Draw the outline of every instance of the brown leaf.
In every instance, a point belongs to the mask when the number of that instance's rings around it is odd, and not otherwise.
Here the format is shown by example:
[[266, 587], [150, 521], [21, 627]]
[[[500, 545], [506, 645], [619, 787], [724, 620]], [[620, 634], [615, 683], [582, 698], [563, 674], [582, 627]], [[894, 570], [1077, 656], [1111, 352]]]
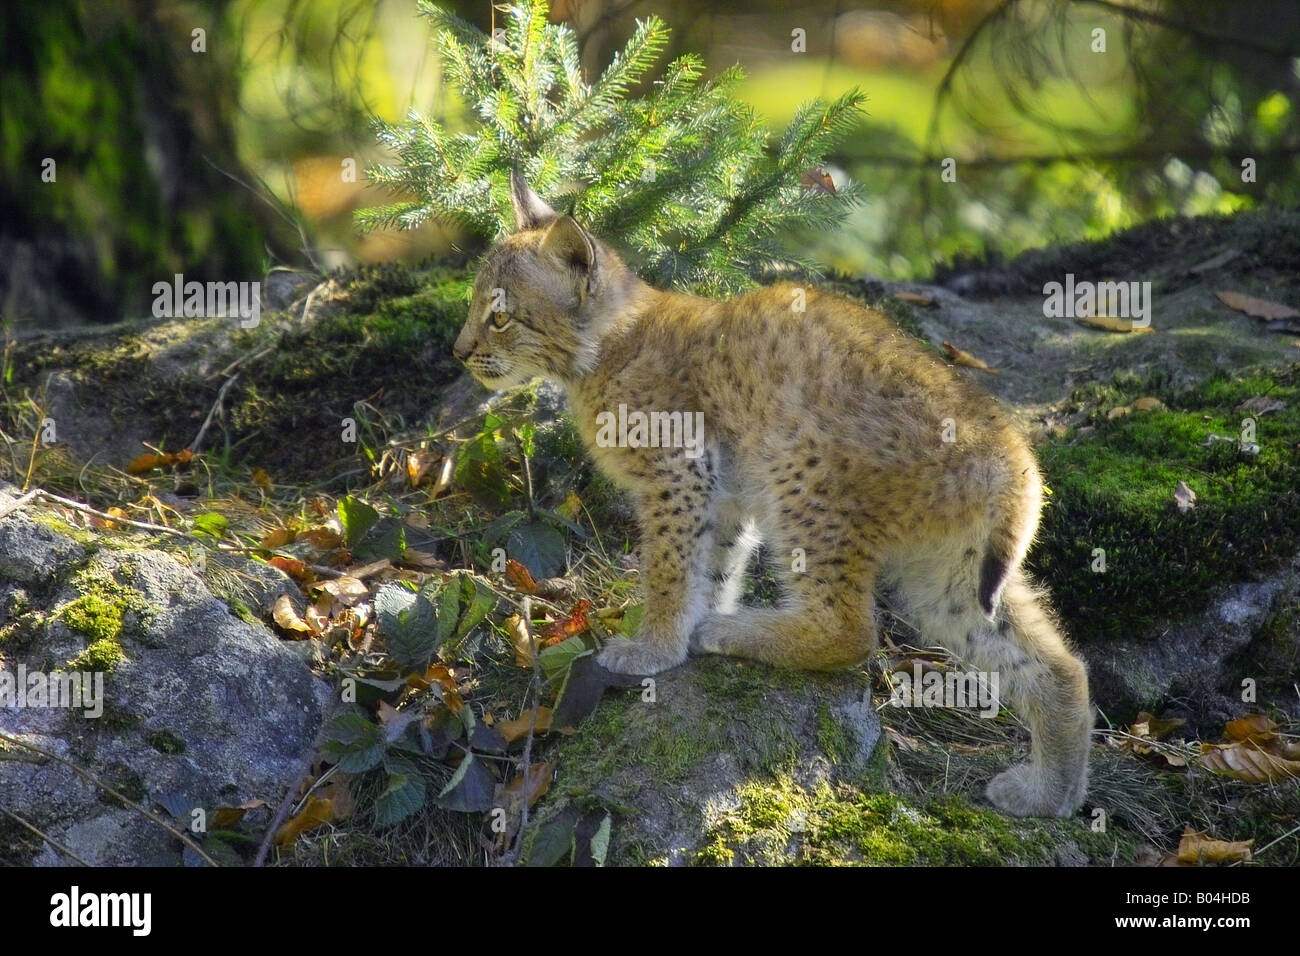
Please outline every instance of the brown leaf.
[[584, 599], [577, 602], [568, 617], [548, 624], [539, 634], [538, 648], [542, 649], [561, 642], [566, 639], [586, 631], [590, 626], [586, 615], [591, 609], [591, 602]]
[[347, 607], [353, 606], [370, 595], [369, 589], [362, 581], [355, 577], [345, 575], [338, 578], [316, 583], [310, 586], [314, 590], [328, 594], [341, 605]]
[[259, 799], [254, 798], [234, 807], [219, 806], [213, 814], [212, 826], [217, 829], [230, 829], [237, 825], [247, 811], [265, 806], [265, 802]]
[[1150, 332], [1154, 329], [1149, 325], [1134, 327], [1132, 319], [1121, 318], [1109, 316], [1081, 316], [1076, 318], [1076, 322], [1084, 326], [1110, 332], [1121, 333], [1141, 333]]
[[801, 173], [801, 182], [804, 187], [833, 195], [837, 193], [831, 176], [819, 168], [814, 168]]
[[1155, 739], [1162, 738], [1179, 727], [1184, 725], [1186, 721], [1182, 718], [1158, 718], [1145, 711], [1137, 715], [1135, 727], [1141, 724], [1146, 724], [1148, 728], [1147, 734], [1136, 734], [1136, 730], [1129, 730], [1139, 736], [1149, 736]]
[[942, 347], [948, 359], [957, 365], [975, 368], [991, 374], [1001, 374], [998, 370], [989, 367], [984, 361], [944, 340]]
[[302, 811], [283, 825], [277, 833], [275, 841], [279, 846], [289, 846], [304, 833], [331, 822], [335, 812], [332, 800], [314, 795], [309, 798]]
[[518, 775], [503, 787], [503, 795], [513, 798], [521, 802], [525, 795], [530, 807], [549, 791], [553, 768], [550, 763], [541, 762], [531, 764], [528, 771], [527, 786], [523, 774]]
[[1241, 254], [1236, 248], [1230, 248], [1218, 254], [1189, 268], [1189, 274], [1200, 274], [1218, 269]]
[[509, 636], [515, 652], [515, 661], [518, 666], [530, 669], [533, 665], [533, 646], [530, 640], [526, 622], [517, 614], [513, 614], [504, 621], [503, 625]]
[[922, 307], [930, 307], [934, 305], [934, 301], [931, 297], [921, 294], [901, 290], [893, 293], [894, 297], [905, 302]]
[[139, 475], [169, 463], [170, 456], [151, 453], [142, 453], [128, 465], [126, 470], [128, 474]]
[[1266, 320], [1276, 320], [1300, 317], [1300, 312], [1290, 306], [1232, 291], [1215, 291], [1215, 296], [1228, 307], [1254, 317]]
[[340, 822], [347, 819], [353, 811], [355, 804], [346, 781], [337, 780], [316, 794], [311, 795], [302, 811], [284, 824], [276, 834], [275, 841], [279, 846], [289, 846], [304, 833], [326, 824]]
[[507, 559], [505, 571], [506, 579], [514, 588], [522, 593], [532, 595], [537, 593], [537, 585], [528, 569], [521, 563], [514, 559]]
[[1262, 749], [1258, 743], [1247, 740], [1225, 745], [1202, 744], [1201, 764], [1211, 771], [1248, 783], [1267, 783], [1292, 779], [1300, 776], [1300, 760], [1274, 754]]
[[272, 614], [273, 619], [280, 628], [296, 636], [311, 634], [311, 629], [294, 608], [289, 595], [281, 594], [274, 603]]
[[269, 559], [268, 564], [277, 568], [301, 583], [310, 583], [316, 579], [316, 574], [301, 560], [279, 556], [275, 556]]
[[407, 454], [406, 463], [406, 468], [409, 486], [413, 488], [418, 487], [428, 479], [429, 473], [438, 459], [427, 452], [414, 451]]
[[319, 550], [331, 550], [341, 547], [343, 543], [343, 537], [337, 530], [324, 526], [320, 526], [302, 533], [299, 537], [306, 540], [315, 548]]
[[284, 546], [294, 541], [296, 536], [296, 532], [288, 528], [280, 528], [273, 530], [263, 537], [259, 543], [259, 546], [264, 549], [273, 550]]
[[1277, 724], [1267, 717], [1261, 714], [1250, 714], [1229, 722], [1225, 725], [1224, 734], [1229, 740], [1238, 741], [1254, 741], [1259, 743], [1276, 738]]
[[[496, 729], [502, 734], [508, 744], [527, 736], [532, 720], [532, 711], [528, 711], [515, 719], [502, 722], [496, 725]], [[552, 714], [551, 708], [540, 706], [535, 709], [537, 714], [534, 734], [540, 734], [548, 732], [551, 726]]]
[[1248, 862], [1251, 858], [1250, 850], [1254, 840], [1230, 842], [1216, 839], [1187, 827], [1182, 836], [1176, 857], [1178, 866], [1215, 865], [1238, 862]]

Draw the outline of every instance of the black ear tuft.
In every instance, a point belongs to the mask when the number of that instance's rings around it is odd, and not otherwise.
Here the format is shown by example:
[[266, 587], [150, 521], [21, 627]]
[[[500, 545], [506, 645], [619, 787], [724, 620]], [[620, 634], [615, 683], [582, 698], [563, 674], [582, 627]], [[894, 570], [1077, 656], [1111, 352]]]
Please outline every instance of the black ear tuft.
[[510, 187], [516, 230], [534, 229], [557, 217], [557, 213], [531, 188], [517, 169], [512, 169], [510, 176]]

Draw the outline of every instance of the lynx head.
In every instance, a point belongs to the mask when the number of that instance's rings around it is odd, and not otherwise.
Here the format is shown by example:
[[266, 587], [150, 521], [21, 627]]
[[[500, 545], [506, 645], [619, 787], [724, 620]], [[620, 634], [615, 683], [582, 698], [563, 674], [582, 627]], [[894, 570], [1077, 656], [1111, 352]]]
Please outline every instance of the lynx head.
[[593, 237], [570, 216], [556, 213], [516, 172], [511, 174], [511, 190], [516, 230], [488, 251], [478, 271], [469, 315], [452, 351], [487, 388], [508, 388], [540, 375], [560, 382], [571, 381], [589, 371], [596, 361], [600, 336], [626, 310], [631, 298], [644, 286], [609, 247]]

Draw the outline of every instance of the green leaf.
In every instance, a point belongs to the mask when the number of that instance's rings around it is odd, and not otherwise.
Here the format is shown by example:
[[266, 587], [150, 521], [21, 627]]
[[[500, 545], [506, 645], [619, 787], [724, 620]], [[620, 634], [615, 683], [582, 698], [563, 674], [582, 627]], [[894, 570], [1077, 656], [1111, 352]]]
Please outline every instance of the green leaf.
[[384, 754], [384, 738], [382, 729], [358, 714], [345, 714], [333, 719], [329, 725], [322, 749], [339, 767], [341, 771], [351, 774], [363, 773], [379, 765]]
[[401, 665], [412, 670], [423, 671], [438, 645], [436, 608], [424, 594], [413, 594], [403, 585], [384, 583], [375, 594], [376, 626], [390, 656]]
[[461, 597], [467, 607], [456, 629], [455, 637], [457, 641], [461, 640], [492, 612], [497, 602], [497, 594], [468, 574], [461, 576]]
[[386, 762], [389, 775], [386, 789], [376, 799], [375, 814], [376, 823], [380, 826], [390, 826], [402, 821], [423, 807], [426, 799], [426, 785], [417, 768], [409, 761], [399, 758], [392, 758]]
[[393, 561], [400, 561], [404, 556], [406, 548], [405, 524], [401, 521], [393, 518], [386, 518], [379, 521], [377, 528], [361, 542], [354, 552], [355, 557], [362, 561], [372, 561], [381, 558], [387, 558]]
[[445, 809], [463, 812], [484, 812], [492, 808], [495, 782], [491, 774], [478, 759], [471, 754], [467, 754], [461, 762], [452, 778], [440, 793], [437, 801], [438, 805]]
[[597, 867], [601, 867], [605, 865], [608, 851], [612, 825], [611, 815], [606, 814], [597, 830], [590, 840], [590, 853]]
[[547, 680], [552, 680], [564, 674], [572, 663], [577, 659], [593, 652], [581, 637], [575, 636], [541, 651], [537, 656]]
[[630, 637], [636, 637], [644, 616], [645, 609], [644, 604], [629, 606], [625, 611], [619, 627], [621, 633]]
[[196, 532], [218, 538], [226, 529], [229, 523], [227, 518], [220, 514], [213, 512], [205, 512], [194, 516], [193, 525]]
[[548, 867], [556, 865], [567, 856], [572, 859], [574, 836], [574, 822], [561, 820], [544, 825], [538, 832], [529, 849], [526, 865], [530, 867]]
[[337, 507], [338, 514], [344, 533], [345, 541], [349, 549], [353, 549], [361, 540], [380, 517], [374, 508], [351, 495], [339, 500]]
[[506, 550], [508, 555], [523, 564], [535, 579], [549, 578], [564, 573], [567, 561], [567, 549], [563, 536], [548, 524], [533, 522], [514, 529], [508, 536]]

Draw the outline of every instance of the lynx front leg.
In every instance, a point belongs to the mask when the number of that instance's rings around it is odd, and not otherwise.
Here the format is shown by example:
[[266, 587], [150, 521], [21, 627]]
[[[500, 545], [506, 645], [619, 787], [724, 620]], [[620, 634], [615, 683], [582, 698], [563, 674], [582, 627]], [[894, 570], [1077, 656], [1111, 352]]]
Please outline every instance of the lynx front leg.
[[600, 664], [615, 672], [629, 674], [653, 674], [684, 662], [687, 655], [689, 636], [706, 609], [710, 585], [709, 560], [713, 551], [714, 527], [707, 474], [704, 466], [693, 462], [688, 467], [670, 469], [663, 466], [655, 473], [662, 483], [660, 488], [644, 496], [637, 507], [642, 534], [642, 562], [641, 577], [646, 610], [636, 639], [615, 638], [608, 642], [597, 658]]

